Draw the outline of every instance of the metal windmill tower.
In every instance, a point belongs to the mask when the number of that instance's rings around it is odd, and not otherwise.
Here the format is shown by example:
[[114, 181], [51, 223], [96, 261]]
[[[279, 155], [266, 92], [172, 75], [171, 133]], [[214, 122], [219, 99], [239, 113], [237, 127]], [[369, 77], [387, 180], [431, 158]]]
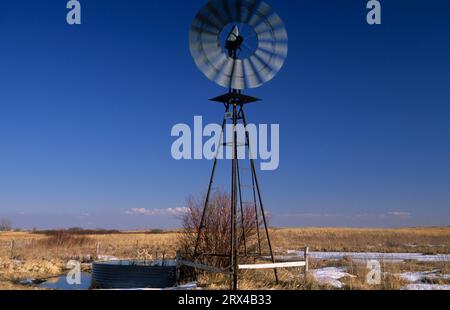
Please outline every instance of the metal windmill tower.
[[[190, 31], [190, 50], [197, 66], [207, 78], [221, 86], [228, 89], [227, 93], [210, 100], [224, 104], [225, 114], [222, 125], [222, 133], [227, 123], [230, 119], [235, 129], [238, 124], [243, 124], [247, 128], [247, 121], [244, 109], [246, 105], [261, 100], [242, 93], [245, 88], [256, 88], [273, 79], [282, 67], [287, 56], [288, 50], [288, 38], [286, 30], [281, 19], [268, 4], [261, 0], [210, 0], [199, 12], [193, 21]], [[274, 263], [274, 257], [266, 219], [259, 181], [257, 175], [254, 160], [249, 156], [258, 244], [257, 253], [248, 253], [245, 238], [245, 230], [244, 223], [238, 223], [239, 211], [242, 219], [243, 209], [241, 176], [239, 167], [238, 148], [244, 146], [251, 155], [250, 144], [249, 132], [246, 132], [246, 140], [244, 145], [238, 145], [235, 130], [231, 145], [233, 154], [231, 174], [231, 253], [210, 253], [206, 255], [228, 256], [230, 261], [229, 272], [232, 277], [231, 281], [233, 289], [237, 289], [238, 269], [238, 259], [243, 256], [262, 256], [261, 244], [260, 219], [259, 214], [262, 218], [262, 222], [270, 256]], [[209, 207], [211, 192], [214, 180], [218, 160], [216, 155], [213, 166], [205, 201], [200, 225], [198, 229], [194, 257], [204, 253], [199, 253], [199, 245], [202, 241], [202, 234], [205, 228], [205, 215]], [[240, 232], [244, 240], [243, 250], [237, 240]], [[279, 280], [275, 269], [274, 269], [276, 281]]]

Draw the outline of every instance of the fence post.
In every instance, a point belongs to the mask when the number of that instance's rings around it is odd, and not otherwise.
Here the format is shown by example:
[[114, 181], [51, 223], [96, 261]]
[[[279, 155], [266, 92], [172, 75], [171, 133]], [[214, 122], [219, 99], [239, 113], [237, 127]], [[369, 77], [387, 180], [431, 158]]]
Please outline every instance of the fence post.
[[10, 258], [13, 259], [14, 255], [14, 249], [15, 243], [14, 239], [11, 240], [10, 249]]
[[180, 279], [180, 271], [181, 263], [180, 263], [182, 259], [180, 251], [176, 251], [176, 280], [179, 281]]
[[309, 251], [309, 247], [305, 247], [304, 253], [305, 265], [305, 276], [306, 276], [309, 270], [309, 261], [308, 257]]
[[98, 259], [100, 252], [100, 247], [101, 243], [99, 242], [97, 242], [96, 247], [96, 259]]

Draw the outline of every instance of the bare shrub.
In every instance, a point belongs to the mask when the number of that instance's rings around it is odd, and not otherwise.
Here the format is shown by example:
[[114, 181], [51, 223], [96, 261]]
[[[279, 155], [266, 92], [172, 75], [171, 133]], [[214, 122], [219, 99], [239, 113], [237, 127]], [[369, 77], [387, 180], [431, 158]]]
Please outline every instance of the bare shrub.
[[[231, 248], [231, 201], [230, 194], [220, 191], [215, 191], [211, 196], [204, 220], [204, 225], [199, 242], [197, 254], [204, 254], [197, 258], [201, 262], [221, 267], [225, 267], [229, 265], [229, 258], [224, 256], [230, 254]], [[181, 217], [183, 229], [179, 237], [179, 247], [184, 253], [193, 258], [194, 250], [201, 221], [205, 199], [205, 194], [200, 196], [187, 198], [186, 202], [187, 212]], [[246, 246], [247, 252], [256, 252], [258, 246], [257, 239], [257, 228], [261, 223], [256, 224], [255, 209], [253, 204], [246, 204], [241, 215], [239, 205], [236, 224], [237, 234], [237, 243], [240, 253], [244, 252], [244, 246]], [[206, 254], [219, 254], [223, 257], [203, 255]]]

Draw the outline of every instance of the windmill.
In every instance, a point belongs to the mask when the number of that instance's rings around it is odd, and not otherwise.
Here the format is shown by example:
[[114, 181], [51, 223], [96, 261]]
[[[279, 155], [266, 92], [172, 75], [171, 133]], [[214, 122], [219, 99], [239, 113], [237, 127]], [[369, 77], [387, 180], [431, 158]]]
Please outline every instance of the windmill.
[[[209, 100], [224, 104], [225, 114], [222, 125], [222, 133], [228, 121], [232, 119], [233, 129], [239, 124], [248, 125], [244, 109], [246, 105], [261, 100], [242, 93], [246, 88], [257, 88], [274, 78], [283, 65], [288, 53], [288, 36], [282, 20], [278, 15], [268, 4], [261, 0], [210, 0], [199, 12], [193, 21], [190, 31], [190, 51], [198, 68], [207, 78], [228, 90], [229, 92]], [[231, 276], [232, 289], [237, 289], [238, 271], [238, 259], [243, 256], [262, 256], [261, 243], [260, 222], [259, 215], [261, 216], [265, 235], [272, 262], [275, 263], [259, 182], [256, 172], [255, 163], [250, 155], [250, 166], [258, 243], [258, 253], [248, 253], [245, 243], [245, 228], [241, 226], [244, 239], [244, 249], [240, 249], [237, 238], [239, 232], [237, 220], [238, 216], [238, 201], [240, 206], [241, 218], [243, 213], [242, 188], [240, 171], [239, 167], [237, 135], [235, 131], [232, 141], [233, 152], [231, 181], [231, 253], [211, 253], [207, 255], [228, 255], [230, 262], [229, 272]], [[208, 208], [218, 160], [216, 155], [213, 166], [204, 205], [203, 212], [197, 234], [194, 257], [204, 253], [199, 253], [199, 245], [202, 240], [202, 234], [205, 228], [205, 215]], [[249, 132], [246, 132], [246, 140], [243, 146], [247, 148], [251, 155]], [[276, 269], [274, 269], [276, 281], [278, 281]]]

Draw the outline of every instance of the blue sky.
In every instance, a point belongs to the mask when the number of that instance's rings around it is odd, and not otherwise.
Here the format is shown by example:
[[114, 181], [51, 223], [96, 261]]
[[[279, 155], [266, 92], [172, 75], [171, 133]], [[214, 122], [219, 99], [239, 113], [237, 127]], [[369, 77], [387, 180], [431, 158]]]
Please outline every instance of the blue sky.
[[[0, 217], [10, 218], [15, 227], [55, 228], [72, 226], [118, 228], [176, 227], [179, 221], [174, 215], [187, 196], [205, 191], [211, 167], [209, 161], [174, 161], [170, 155], [172, 126], [178, 123], [192, 124], [194, 115], [202, 115], [206, 122], [219, 122], [223, 112], [221, 107], [206, 100], [222, 93], [223, 89], [206, 79], [197, 69], [189, 53], [188, 31], [193, 18], [206, 0], [147, 1], [82, 0], [82, 26], [66, 25], [66, 1], [39, 0], [27, 2], [3, 1], [0, 11]], [[284, 67], [273, 81], [247, 93], [263, 98], [262, 102], [248, 107], [247, 116], [253, 123], [279, 123], [281, 132], [280, 165], [279, 170], [260, 173], [263, 196], [274, 226], [383, 226], [450, 225], [450, 1], [382, 1], [382, 26], [369, 26], [366, 22], [366, 1], [278, 0], [270, 3], [285, 22], [289, 36], [289, 55]], [[218, 178], [228, 185], [228, 163], [222, 162]]]

